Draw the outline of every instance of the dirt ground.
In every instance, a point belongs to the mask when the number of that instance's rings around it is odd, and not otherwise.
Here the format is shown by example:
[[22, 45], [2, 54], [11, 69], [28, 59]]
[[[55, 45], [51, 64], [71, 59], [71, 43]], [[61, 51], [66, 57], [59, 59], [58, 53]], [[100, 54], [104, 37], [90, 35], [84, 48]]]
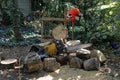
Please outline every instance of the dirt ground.
[[[82, 69], [71, 68], [70, 69], [68, 65], [63, 66], [59, 67], [61, 68], [59, 69], [54, 72], [47, 72], [43, 70], [37, 71], [39, 72], [29, 73], [21, 70], [21, 71], [20, 75], [17, 70], [11, 69], [1, 69], [0, 67], [0, 80], [120, 80], [120, 59], [110, 59], [107, 64], [107, 67], [111, 70], [107, 70], [93, 71], [86, 71]], [[19, 59], [20, 57], [25, 58], [29, 53], [29, 49], [30, 51], [31, 46], [23, 46], [25, 47], [21, 46], [23, 47], [18, 47], [4, 48], [0, 48], [0, 54], [1, 52], [0, 56], [5, 56], [3, 57], [10, 59], [12, 58]], [[1, 67], [1, 63], [0, 65]]]

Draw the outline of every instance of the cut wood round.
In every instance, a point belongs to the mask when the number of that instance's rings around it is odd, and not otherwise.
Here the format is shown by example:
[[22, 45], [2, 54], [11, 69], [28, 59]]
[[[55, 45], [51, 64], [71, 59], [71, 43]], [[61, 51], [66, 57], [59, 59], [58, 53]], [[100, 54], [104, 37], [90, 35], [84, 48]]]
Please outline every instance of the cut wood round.
[[27, 66], [27, 71], [31, 73], [32, 72], [36, 72], [43, 69], [43, 63], [41, 62], [30, 62], [32, 63], [28, 63]]
[[28, 53], [30, 54], [26, 56], [24, 61], [24, 65], [27, 71], [31, 73], [31, 72], [35, 72], [43, 69], [43, 64], [41, 60], [40, 56], [33, 52], [30, 52], [32, 53]]
[[101, 62], [105, 62], [107, 59], [103, 53], [99, 50], [94, 50], [96, 49], [92, 50], [91, 51], [90, 57], [92, 58], [95, 57]]
[[67, 34], [68, 34], [67, 28], [62, 25], [59, 25], [53, 29], [52, 34], [54, 38], [54, 39], [59, 40], [67, 38]]
[[77, 57], [74, 57], [70, 59], [70, 68], [82, 68], [82, 65], [83, 61]]
[[1, 64], [7, 65], [8, 64], [12, 64], [17, 62], [17, 59], [5, 59], [7, 60], [3, 60], [2, 59]]
[[45, 58], [44, 61], [44, 70], [47, 71], [54, 71], [60, 68], [60, 62], [59, 64], [56, 60], [56, 58]]
[[62, 55], [57, 55], [56, 57], [56, 61], [59, 62], [61, 66], [63, 65], [67, 65], [68, 59], [68, 58], [67, 54], [60, 54]]
[[98, 70], [100, 67], [100, 63], [97, 58], [91, 58], [89, 59], [84, 61], [83, 65], [84, 69], [89, 71], [90, 70]]
[[1, 63], [0, 68], [3, 69], [9, 69], [12, 68], [10, 69], [14, 68], [14, 65], [17, 61], [17, 59], [4, 59], [6, 60], [2, 60]]
[[86, 49], [80, 49], [78, 50], [77, 51], [77, 55], [76, 56], [83, 60], [86, 60], [90, 58], [90, 51]]

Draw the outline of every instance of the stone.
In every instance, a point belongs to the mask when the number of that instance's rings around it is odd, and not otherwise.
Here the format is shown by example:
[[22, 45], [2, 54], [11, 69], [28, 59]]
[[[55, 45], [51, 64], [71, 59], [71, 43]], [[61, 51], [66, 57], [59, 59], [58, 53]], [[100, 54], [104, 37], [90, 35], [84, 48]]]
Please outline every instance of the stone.
[[82, 68], [82, 65], [83, 61], [77, 57], [72, 57], [74, 58], [71, 58], [69, 66], [71, 67], [69, 68], [80, 68], [78, 69]]
[[91, 58], [89, 59], [84, 61], [83, 64], [84, 69], [89, 71], [92, 70], [98, 70], [100, 67], [100, 63], [97, 58]]
[[44, 70], [47, 71], [52, 72], [60, 68], [60, 62], [59, 64], [56, 60], [56, 58], [51, 58], [53, 57], [49, 58], [44, 58]]

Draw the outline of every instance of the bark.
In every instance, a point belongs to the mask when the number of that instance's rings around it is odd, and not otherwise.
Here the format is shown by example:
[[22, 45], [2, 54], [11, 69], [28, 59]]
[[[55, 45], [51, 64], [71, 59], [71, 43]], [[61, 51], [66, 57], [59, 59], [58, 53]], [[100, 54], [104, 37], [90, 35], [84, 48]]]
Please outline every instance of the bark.
[[15, 36], [16, 41], [22, 41], [23, 39], [22, 34], [21, 36], [20, 30], [18, 26], [19, 25], [15, 25], [14, 30], [13, 28], [14, 34], [14, 38]]
[[21, 24], [20, 19], [20, 14], [18, 10], [17, 11], [18, 7], [18, 6], [15, 0], [13, 0], [13, 2], [15, 5], [14, 4], [15, 8], [12, 13], [13, 13], [14, 21], [13, 19], [14, 29], [13, 27], [14, 34], [14, 38], [15, 36], [16, 41], [20, 41], [24, 39], [23, 38], [20, 32], [20, 22]]

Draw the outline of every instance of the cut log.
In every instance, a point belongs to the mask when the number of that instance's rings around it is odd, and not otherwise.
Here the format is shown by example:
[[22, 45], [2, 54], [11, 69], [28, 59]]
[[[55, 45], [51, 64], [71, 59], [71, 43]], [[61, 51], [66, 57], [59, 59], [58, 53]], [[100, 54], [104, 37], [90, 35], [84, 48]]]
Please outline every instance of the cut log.
[[68, 59], [68, 58], [67, 54], [63, 54], [56, 56], [56, 61], [60, 63], [61, 67], [63, 65], [67, 65]]
[[90, 70], [98, 70], [100, 67], [100, 63], [97, 58], [91, 58], [89, 59], [84, 61], [83, 64], [84, 69], [89, 71]]
[[90, 50], [84, 49], [79, 49], [78, 48], [77, 53], [84, 54], [90, 54]]
[[77, 53], [73, 52], [75, 53], [69, 53], [69, 57], [76, 57], [77, 55]]
[[66, 44], [66, 46], [72, 46], [79, 45], [81, 43], [80, 40], [70, 40], [72, 41], [67, 41]]
[[77, 53], [73, 52], [75, 53], [69, 53], [68, 57], [69, 61], [74, 57], [76, 57]]
[[29, 52], [39, 52], [37, 51], [42, 52], [44, 53], [44, 47], [50, 44], [52, 42], [44, 42], [46, 43], [41, 43], [37, 45], [32, 45]]
[[90, 54], [83, 54], [77, 53], [77, 57], [83, 60], [83, 61], [89, 59], [90, 59]]
[[86, 48], [91, 46], [93, 44], [78, 44], [80, 45], [71, 46], [65, 47], [67, 48], [67, 52], [75, 52], [79, 49], [81, 49]]
[[73, 57], [72, 59], [71, 57], [70, 64], [70, 68], [81, 68], [82, 66], [83, 61], [77, 57]]
[[92, 50], [90, 55], [91, 59], [92, 57], [96, 57], [100, 62], [105, 62], [107, 60], [104, 54], [99, 50]]
[[53, 29], [52, 34], [55, 40], [56, 39], [57, 40], [66, 39], [68, 35], [68, 32], [66, 27], [63, 26], [65, 25], [59, 25]]
[[37, 51], [42, 52], [44, 53], [44, 47], [39, 45], [32, 45], [30, 51], [28, 52], [39, 52]]
[[3, 60], [2, 59], [1, 64], [7, 65], [12, 64], [17, 62], [17, 59], [5, 59], [7, 60]]
[[35, 61], [41, 61], [41, 57], [37, 54], [35, 52], [31, 52], [25, 57], [24, 61], [24, 65], [25, 64]]
[[14, 65], [17, 61], [17, 59], [6, 59], [1, 61], [1, 66], [0, 66], [3, 70], [4, 69], [7, 68], [5, 69], [14, 68]]
[[86, 49], [79, 49], [78, 51], [77, 49], [77, 53], [76, 56], [83, 60], [86, 60], [90, 58], [90, 51]]
[[27, 56], [26, 57], [24, 61], [25, 67], [28, 72], [33, 72], [38, 71], [43, 69], [43, 64], [39, 55], [34, 54], [36, 53], [32, 53]]
[[51, 72], [56, 70], [60, 68], [60, 62], [59, 64], [56, 60], [56, 58], [45, 58], [44, 61], [44, 70], [46, 71], [50, 71]]
[[27, 71], [31, 73], [31, 72], [35, 72], [43, 69], [43, 65], [42, 62], [31, 62], [26, 64], [27, 70]]

